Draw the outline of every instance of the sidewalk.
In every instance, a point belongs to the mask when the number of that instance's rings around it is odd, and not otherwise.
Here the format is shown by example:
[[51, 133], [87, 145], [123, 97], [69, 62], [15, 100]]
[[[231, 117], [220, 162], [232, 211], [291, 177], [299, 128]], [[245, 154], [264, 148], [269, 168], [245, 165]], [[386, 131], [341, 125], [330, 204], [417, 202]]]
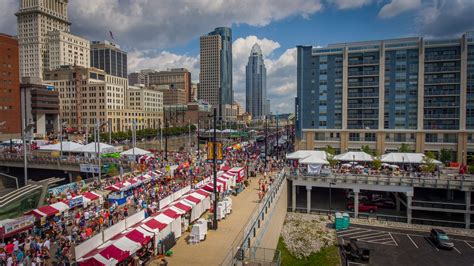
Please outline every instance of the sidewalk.
[[[196, 245], [189, 245], [186, 240], [188, 238], [189, 232], [182, 235], [177, 242], [176, 246], [172, 249], [173, 255], [167, 259], [170, 265], [219, 265], [228, 253], [230, 247], [243, 227], [251, 216], [254, 209], [258, 203], [258, 179], [252, 178], [251, 185], [237, 196], [232, 196], [233, 204], [232, 214], [219, 222], [217, 231], [209, 230], [206, 240]], [[156, 260], [149, 265], [159, 265], [160, 260]]]

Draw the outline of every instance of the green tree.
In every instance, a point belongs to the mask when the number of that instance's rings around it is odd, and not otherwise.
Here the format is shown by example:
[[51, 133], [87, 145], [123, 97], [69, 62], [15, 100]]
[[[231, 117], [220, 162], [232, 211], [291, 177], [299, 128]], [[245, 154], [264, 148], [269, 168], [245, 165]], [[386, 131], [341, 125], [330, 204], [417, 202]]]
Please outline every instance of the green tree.
[[374, 169], [378, 170], [380, 169], [382, 164], [381, 157], [379, 156], [375, 156], [372, 162], [372, 166]]
[[404, 143], [402, 143], [398, 150], [398, 151], [403, 153], [407, 153], [412, 151], [410, 146], [408, 144]]
[[422, 170], [427, 173], [430, 173], [435, 171], [436, 169], [436, 164], [434, 163], [434, 159], [435, 157], [433, 153], [429, 151], [428, 151], [423, 158], [423, 165]]
[[452, 157], [453, 151], [450, 149], [442, 148], [440, 152], [440, 161], [444, 163], [446, 165], [453, 160]]
[[370, 145], [364, 145], [361, 147], [361, 151], [362, 151], [368, 154], [373, 155], [374, 155], [374, 151], [368, 146]]
[[335, 158], [334, 159], [335, 155], [330, 153], [326, 151], [326, 154], [327, 158], [326, 158], [329, 163], [329, 164], [331, 167], [335, 167], [337, 165], [338, 161]]
[[326, 146], [325, 151], [326, 153], [334, 156], [336, 153], [336, 149], [331, 146], [332, 145], [327, 145], [327, 148]]

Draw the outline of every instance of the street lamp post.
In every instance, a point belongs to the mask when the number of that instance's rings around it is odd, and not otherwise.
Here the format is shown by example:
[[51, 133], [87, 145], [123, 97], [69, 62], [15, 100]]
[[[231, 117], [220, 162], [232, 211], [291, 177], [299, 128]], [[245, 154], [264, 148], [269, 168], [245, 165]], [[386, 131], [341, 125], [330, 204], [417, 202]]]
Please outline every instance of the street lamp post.
[[213, 129], [213, 146], [212, 144], [213, 150], [213, 189], [214, 193], [213, 214], [213, 225], [215, 230], [218, 230], [217, 211], [218, 196], [217, 187], [217, 135], [216, 129], [217, 119], [217, 115], [216, 108], [214, 108], [212, 117], [213, 117], [214, 128]]
[[24, 186], [28, 185], [27, 184], [28, 177], [27, 164], [27, 150], [26, 139], [26, 135], [30, 133], [31, 129], [36, 125], [33, 123], [29, 123], [31, 124], [26, 125], [24, 129], [23, 130], [23, 147], [24, 165]]
[[279, 159], [279, 132], [278, 117], [278, 111], [276, 114], [276, 143], [277, 155], [277, 159]]

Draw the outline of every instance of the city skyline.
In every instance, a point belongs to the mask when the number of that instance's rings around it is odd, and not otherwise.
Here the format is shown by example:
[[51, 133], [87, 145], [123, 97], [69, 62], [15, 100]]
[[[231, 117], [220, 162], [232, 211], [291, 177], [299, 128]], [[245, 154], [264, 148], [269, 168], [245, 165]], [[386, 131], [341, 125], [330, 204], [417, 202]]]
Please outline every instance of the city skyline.
[[[273, 3], [263, 1], [248, 8], [249, 3], [242, 1], [238, 3], [216, 4], [209, 6], [207, 2], [202, 1], [168, 3], [156, 2], [151, 3], [106, 0], [102, 1], [69, 1], [69, 19], [72, 23], [71, 30], [75, 35], [92, 40], [100, 40], [107, 39], [111, 30], [116, 40], [129, 55], [129, 72], [150, 68], [161, 70], [178, 67], [187, 67], [192, 74], [193, 82], [199, 78], [199, 36], [216, 27], [223, 26], [232, 26], [234, 38], [233, 45], [233, 86], [236, 100], [245, 105], [245, 68], [247, 56], [256, 41], [263, 49], [268, 71], [268, 94], [272, 104], [272, 111], [294, 112], [293, 103], [287, 99], [296, 95], [296, 48], [298, 44], [322, 46], [332, 43], [414, 36], [437, 37], [451, 37], [473, 29], [469, 14], [474, 10], [474, 2], [465, 0], [451, 1], [405, 1], [401, 0], [383, 1], [360, 0], [356, 1], [333, 0], [321, 1], [308, 1], [304, 0]], [[0, 32], [16, 35], [16, 18], [14, 14], [18, 9], [18, 0], [7, 0], [0, 3]], [[184, 14], [170, 16], [169, 10], [181, 8], [183, 4], [186, 8]], [[156, 6], [160, 6], [160, 14], [151, 13], [147, 10], [157, 10]], [[116, 17], [127, 23], [115, 23]], [[184, 30], [175, 31], [176, 27]]]

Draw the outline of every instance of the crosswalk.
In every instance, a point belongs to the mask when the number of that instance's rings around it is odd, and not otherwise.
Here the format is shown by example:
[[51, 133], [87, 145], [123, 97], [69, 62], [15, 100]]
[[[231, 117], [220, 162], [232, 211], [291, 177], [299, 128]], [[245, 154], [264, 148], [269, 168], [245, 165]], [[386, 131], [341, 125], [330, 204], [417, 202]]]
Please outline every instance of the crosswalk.
[[337, 232], [337, 236], [346, 240], [352, 239], [356, 239], [359, 241], [372, 243], [386, 245], [394, 246], [398, 246], [397, 242], [394, 238], [390, 232], [372, 230], [368, 229], [358, 228], [353, 228]]

